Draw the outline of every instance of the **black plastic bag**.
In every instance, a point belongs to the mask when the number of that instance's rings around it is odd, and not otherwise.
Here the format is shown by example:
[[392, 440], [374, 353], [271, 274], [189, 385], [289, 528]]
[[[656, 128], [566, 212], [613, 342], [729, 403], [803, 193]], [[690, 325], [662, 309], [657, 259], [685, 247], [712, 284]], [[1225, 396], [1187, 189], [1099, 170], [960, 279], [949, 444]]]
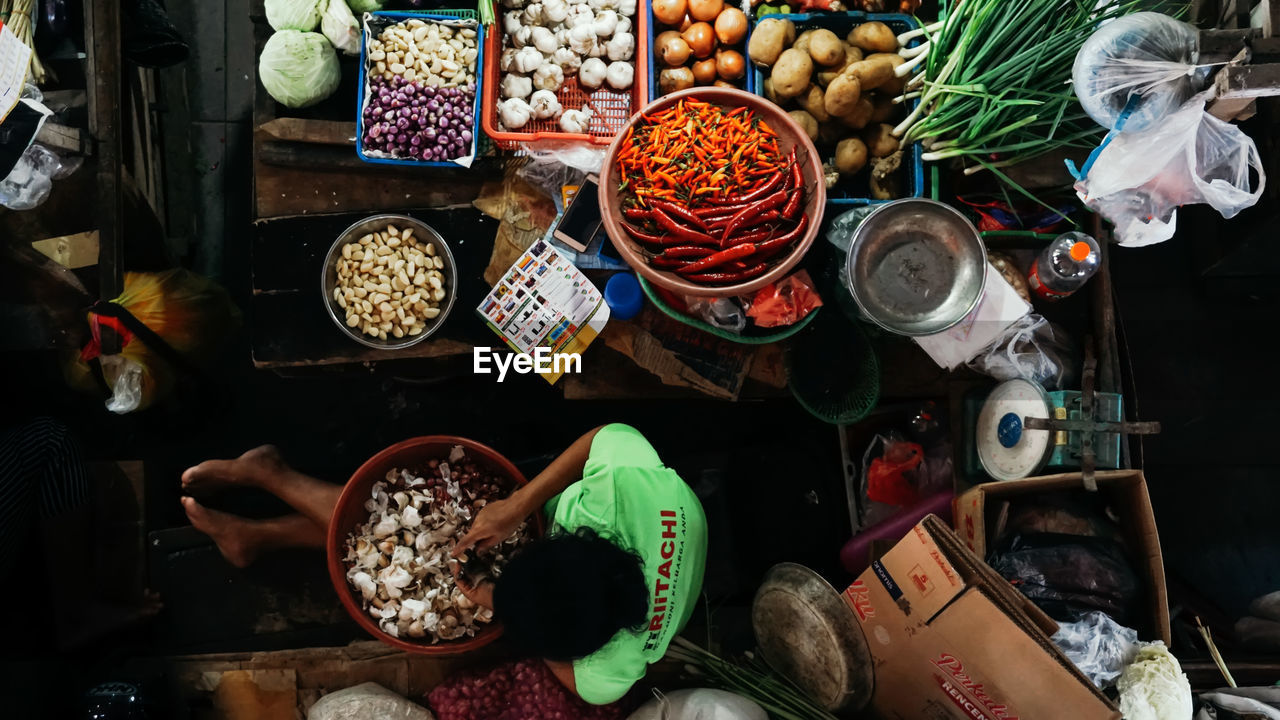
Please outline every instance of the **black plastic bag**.
[[1090, 611], [1102, 611], [1123, 625], [1131, 627], [1141, 596], [1140, 583], [1122, 545], [1113, 539], [1051, 533], [1012, 534], [994, 549], [987, 560], [989, 564], [1035, 604], [1058, 622], [1077, 622]]

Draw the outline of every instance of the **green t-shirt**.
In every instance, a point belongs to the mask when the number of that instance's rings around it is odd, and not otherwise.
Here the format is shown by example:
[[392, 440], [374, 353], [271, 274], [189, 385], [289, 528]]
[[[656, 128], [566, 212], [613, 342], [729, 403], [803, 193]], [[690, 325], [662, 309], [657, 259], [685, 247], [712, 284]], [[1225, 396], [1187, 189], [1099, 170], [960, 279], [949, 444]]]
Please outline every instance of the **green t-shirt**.
[[645, 674], [648, 664], [661, 659], [671, 641], [687, 623], [701, 591], [706, 557], [707, 535], [705, 517], [700, 502], [685, 482], [672, 470], [665, 467], [652, 447], [635, 428], [615, 423], [600, 430], [594, 438], [582, 479], [548, 502], [545, 508], [553, 529], [575, 530], [585, 526], [642, 557], [647, 586], [651, 589], [649, 620], [641, 632], [619, 631], [602, 649], [573, 663], [577, 693], [589, 703], [602, 704], [617, 701]]

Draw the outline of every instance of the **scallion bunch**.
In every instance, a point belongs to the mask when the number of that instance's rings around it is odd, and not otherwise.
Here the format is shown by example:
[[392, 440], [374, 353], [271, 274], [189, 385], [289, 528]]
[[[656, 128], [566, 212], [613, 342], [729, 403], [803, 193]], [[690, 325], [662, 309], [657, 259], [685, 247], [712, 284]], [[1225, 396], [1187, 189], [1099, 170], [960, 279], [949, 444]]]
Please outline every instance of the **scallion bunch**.
[[665, 657], [685, 664], [685, 669], [711, 684], [756, 702], [774, 718], [781, 720], [838, 720], [835, 716], [825, 710], [811, 699], [798, 687], [775, 672], [757, 658], [750, 658], [744, 662], [736, 662], [724, 659], [683, 638], [676, 637], [669, 647]]

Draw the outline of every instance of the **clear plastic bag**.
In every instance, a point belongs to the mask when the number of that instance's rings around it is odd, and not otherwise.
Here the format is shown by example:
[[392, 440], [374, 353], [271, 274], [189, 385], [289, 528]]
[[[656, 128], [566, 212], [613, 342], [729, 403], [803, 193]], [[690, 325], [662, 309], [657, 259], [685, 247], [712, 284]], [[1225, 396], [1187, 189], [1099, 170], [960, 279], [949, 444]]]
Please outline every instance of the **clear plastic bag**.
[[[1207, 84], [1211, 66], [1196, 65], [1199, 53], [1198, 32], [1195, 27], [1157, 12], [1139, 12], [1107, 22], [1092, 34], [1077, 53], [1073, 67], [1073, 86], [1084, 110], [1099, 124], [1109, 129], [1115, 128], [1124, 114], [1123, 129], [1127, 132], [1142, 131], [1178, 109]], [[1125, 114], [1131, 95], [1137, 97]]]
[[733, 693], [716, 689], [697, 688], [680, 690], [665, 694], [655, 691], [655, 699], [642, 706], [629, 716], [626, 720], [768, 720], [768, 715], [756, 702]]
[[1137, 632], [1118, 623], [1104, 612], [1088, 612], [1077, 622], [1060, 624], [1058, 631], [1051, 638], [1057, 647], [1075, 664], [1077, 668], [1097, 686], [1104, 689], [1114, 684], [1126, 665], [1132, 661], [1139, 647]]
[[722, 297], [718, 298], [685, 296], [685, 301], [688, 315], [698, 318], [719, 329], [738, 334], [743, 332], [747, 324], [747, 317], [741, 304], [734, 299]]
[[[1079, 175], [1074, 187], [1083, 202], [1115, 224], [1115, 234], [1121, 246], [1140, 247], [1168, 240], [1176, 230], [1176, 208], [1185, 204], [1208, 203], [1228, 219], [1258, 202], [1265, 188], [1265, 174], [1256, 143], [1236, 127], [1203, 111], [1210, 92], [1206, 92], [1191, 99], [1159, 124], [1141, 132], [1111, 132]], [[1249, 191], [1251, 171], [1257, 175], [1256, 189]]]
[[1007, 328], [996, 341], [967, 363], [969, 368], [1001, 381], [1022, 378], [1033, 381], [1053, 391], [1070, 386], [1072, 345], [1065, 332], [1035, 312], [1021, 318]]

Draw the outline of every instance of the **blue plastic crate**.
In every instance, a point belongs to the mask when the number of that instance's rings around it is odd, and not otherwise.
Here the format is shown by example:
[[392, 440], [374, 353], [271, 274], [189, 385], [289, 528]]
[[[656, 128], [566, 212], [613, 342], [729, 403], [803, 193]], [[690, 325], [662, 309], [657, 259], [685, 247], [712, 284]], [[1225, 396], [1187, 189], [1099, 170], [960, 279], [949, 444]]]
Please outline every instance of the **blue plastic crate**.
[[[654, 43], [656, 36], [661, 33], [658, 29], [659, 23], [653, 15], [652, 2], [645, 1], [644, 6], [648, 15], [648, 67], [650, 91], [649, 96], [650, 101], [656, 100], [661, 97], [658, 86], [659, 74], [662, 68], [655, 58], [656, 52]], [[746, 72], [742, 80], [742, 89], [750, 93], [755, 93], [756, 81], [747, 57], [747, 43], [749, 39], [749, 33], [738, 49], [741, 53], [746, 63]], [[748, 33], [752, 23], [749, 2], [744, 2], [737, 6], [748, 16]]]
[[362, 22], [362, 32], [358, 84], [356, 139], [356, 151], [360, 159], [368, 163], [427, 167], [464, 167], [453, 161], [429, 161], [409, 159], [373, 157], [365, 154], [363, 146], [363, 112], [366, 101], [367, 42], [371, 34], [370, 19], [386, 19], [395, 22], [412, 19], [445, 21], [466, 20], [475, 20], [477, 51], [475, 75], [475, 94], [473, 116], [471, 155], [476, 158], [479, 154], [480, 140], [483, 134], [480, 124], [484, 54], [484, 25], [478, 21], [474, 10], [450, 10], [443, 9], [430, 12], [381, 12], [365, 13]]
[[[826, 28], [842, 39], [856, 26], [868, 22], [878, 21], [887, 24], [897, 35], [921, 27], [912, 16], [893, 13], [869, 13], [853, 11], [840, 13], [802, 13], [765, 15], [750, 24], [750, 30], [754, 29], [755, 23], [768, 18], [790, 20], [796, 27], [797, 34], [809, 29]], [[923, 150], [919, 143], [913, 143], [906, 148], [904, 159], [907, 165], [908, 192], [902, 197], [925, 197], [927, 191], [924, 171]], [[855, 206], [878, 204], [889, 202], [856, 195], [857, 190], [850, 186], [852, 182], [843, 180], [827, 192], [827, 204]], [[749, 60], [748, 75], [753, 79], [752, 92], [764, 96], [764, 71]], [[919, 103], [918, 99], [906, 103], [906, 112], [912, 112]], [[914, 47], [923, 41], [918, 38], [908, 43], [908, 47]]]

